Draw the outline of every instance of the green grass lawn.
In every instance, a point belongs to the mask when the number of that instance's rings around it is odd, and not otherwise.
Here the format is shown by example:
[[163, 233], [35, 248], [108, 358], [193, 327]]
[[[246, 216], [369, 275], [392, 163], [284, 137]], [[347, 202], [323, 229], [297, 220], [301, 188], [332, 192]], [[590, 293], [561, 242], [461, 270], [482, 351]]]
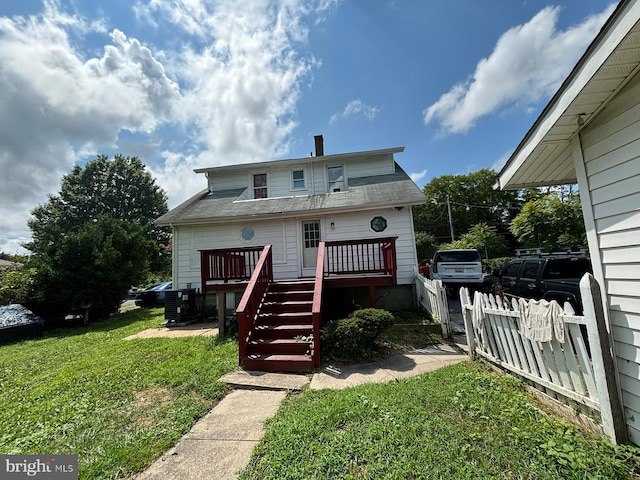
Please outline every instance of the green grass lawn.
[[538, 410], [515, 378], [491, 372], [480, 363], [466, 362], [407, 380], [378, 385], [365, 385], [340, 391], [305, 391], [290, 397], [266, 426], [266, 434], [255, 450], [250, 464], [241, 475], [241, 479], [457, 479], [634, 479], [632, 471], [637, 462], [636, 448], [614, 447], [599, 437], [586, 435], [567, 423], [552, 419]]
[[217, 382], [219, 377], [237, 367], [237, 342], [218, 343], [217, 337], [162, 338], [127, 340], [123, 338], [147, 328], [159, 326], [163, 321], [163, 309], [136, 309], [121, 314], [104, 323], [88, 327], [49, 331], [43, 338], [0, 346], [0, 454], [79, 454], [80, 479], [122, 478], [143, 468], [173, 444], [226, 393], [224, 384]]
[[[561, 478], [616, 479], [634, 478], [631, 470], [636, 463], [635, 448], [616, 448], [599, 438], [586, 436], [571, 425], [550, 419], [534, 406], [520, 383], [510, 376], [493, 374], [479, 363], [468, 362], [407, 380], [380, 385], [368, 385], [341, 391], [305, 391], [290, 395], [274, 418], [268, 421], [267, 430], [242, 478], [247, 479], [367, 479]], [[216, 338], [197, 337], [124, 340], [129, 335], [163, 323], [163, 309], [135, 309], [96, 326], [50, 331], [41, 339], [0, 346], [0, 454], [65, 453], [79, 454], [81, 479], [124, 478], [148, 465], [174, 443], [227, 392], [217, 378], [237, 367], [237, 342], [219, 342]], [[382, 354], [423, 346], [439, 340], [420, 325], [395, 328], [381, 336]]]

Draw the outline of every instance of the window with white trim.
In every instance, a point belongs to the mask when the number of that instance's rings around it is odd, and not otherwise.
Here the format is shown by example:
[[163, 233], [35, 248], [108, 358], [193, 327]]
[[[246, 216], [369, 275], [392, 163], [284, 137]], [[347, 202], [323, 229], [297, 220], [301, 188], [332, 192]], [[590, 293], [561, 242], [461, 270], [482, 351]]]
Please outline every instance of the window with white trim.
[[341, 164], [340, 166], [327, 167], [328, 189], [329, 193], [345, 191], [344, 170]]
[[304, 169], [291, 169], [291, 190], [302, 190], [306, 189], [305, 174]]
[[258, 174], [253, 174], [252, 178], [253, 192], [253, 198], [255, 199], [268, 198], [267, 177], [267, 173], [256, 173]]

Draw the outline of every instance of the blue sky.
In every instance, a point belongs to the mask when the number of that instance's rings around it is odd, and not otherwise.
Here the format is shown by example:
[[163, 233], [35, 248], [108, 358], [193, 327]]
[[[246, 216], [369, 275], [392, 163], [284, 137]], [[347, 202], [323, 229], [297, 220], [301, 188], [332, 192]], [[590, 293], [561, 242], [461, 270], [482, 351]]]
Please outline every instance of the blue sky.
[[168, 194], [171, 208], [205, 187], [204, 179], [194, 173], [193, 168], [308, 156], [313, 149], [313, 135], [323, 134], [326, 154], [405, 146], [406, 150], [395, 158], [421, 187], [435, 177], [501, 167], [612, 12], [617, 2], [594, 0], [544, 2], [533, 0], [270, 0], [24, 0], [0, 4], [0, 251], [25, 253], [19, 244], [29, 239], [27, 223], [30, 211], [60, 189], [60, 178], [73, 167], [102, 154], [138, 155]]

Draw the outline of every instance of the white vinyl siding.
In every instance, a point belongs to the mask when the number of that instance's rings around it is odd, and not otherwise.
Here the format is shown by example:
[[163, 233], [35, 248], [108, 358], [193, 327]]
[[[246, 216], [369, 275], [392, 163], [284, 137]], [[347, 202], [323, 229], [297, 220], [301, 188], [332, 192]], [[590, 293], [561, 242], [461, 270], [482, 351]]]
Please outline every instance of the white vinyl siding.
[[630, 438], [635, 444], [640, 444], [640, 110], [640, 79], [637, 75], [581, 134], [581, 140], [589, 195], [597, 245], [591, 245], [591, 249], [599, 249], [599, 268], [594, 268], [594, 272], [601, 271], [602, 278], [598, 278], [606, 294], [608, 305], [608, 317], [611, 325], [626, 421]]
[[[413, 222], [410, 208], [405, 208], [401, 211], [389, 208], [389, 209], [347, 213], [339, 215], [330, 215], [325, 218], [324, 225], [324, 240], [328, 241], [373, 238], [398, 237], [396, 241], [397, 279], [399, 285], [408, 284], [413, 284], [415, 271], [417, 267], [417, 257], [413, 235]], [[387, 221], [388, 227], [384, 232], [378, 233], [373, 232], [370, 228], [371, 219], [377, 216], [383, 216]], [[328, 228], [331, 222], [334, 222], [335, 229]]]
[[358, 157], [348, 160], [348, 172], [349, 178], [356, 178], [390, 174], [395, 172], [395, 165], [392, 154], [384, 155], [370, 157]]
[[[313, 217], [321, 219], [322, 240], [347, 240], [369, 238], [399, 237], [396, 241], [397, 273], [398, 284], [413, 284], [415, 269], [417, 263], [415, 245], [413, 241], [413, 227], [411, 209], [406, 208], [401, 211], [393, 209], [377, 210], [330, 215], [323, 217]], [[183, 226], [175, 227], [174, 260], [175, 262], [173, 276], [177, 288], [185, 288], [187, 283], [191, 283], [193, 288], [201, 287], [200, 258], [199, 250], [229, 248], [247, 245], [240, 241], [241, 228], [247, 224], [235, 223], [227, 223], [214, 226]], [[255, 237], [251, 245], [272, 245], [273, 256], [274, 279], [298, 278], [300, 274], [301, 253], [300, 222], [304, 218], [288, 218], [290, 219], [251, 222], [251, 226], [255, 228]], [[368, 225], [374, 216], [383, 216], [388, 222], [388, 229], [378, 234], [371, 231]], [[335, 225], [335, 229], [328, 228], [332, 221]]]
[[[334, 161], [325, 161], [320, 157], [311, 157], [308, 164], [288, 165], [279, 166], [276, 161], [268, 169], [267, 185], [269, 198], [328, 193], [327, 167], [342, 166], [346, 183], [343, 189], [348, 188], [348, 179], [391, 174], [395, 172], [395, 164], [392, 153], [367, 157], [355, 157], [338, 162]], [[219, 191], [243, 188], [247, 190], [243, 199], [253, 199], [253, 174], [263, 173], [266, 171], [252, 171], [248, 177], [246, 169], [237, 171], [211, 172], [208, 178], [208, 186], [211, 191]], [[292, 172], [304, 170], [304, 189], [293, 188]]]

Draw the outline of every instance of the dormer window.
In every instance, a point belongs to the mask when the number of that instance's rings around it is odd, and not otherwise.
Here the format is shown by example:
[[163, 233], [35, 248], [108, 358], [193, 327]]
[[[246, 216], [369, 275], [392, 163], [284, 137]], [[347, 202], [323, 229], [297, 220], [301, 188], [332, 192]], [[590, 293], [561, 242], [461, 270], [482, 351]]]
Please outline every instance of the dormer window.
[[305, 190], [306, 188], [305, 177], [305, 173], [304, 169], [292, 169], [291, 172], [291, 190]]
[[345, 190], [345, 185], [343, 167], [341, 164], [340, 166], [327, 167], [328, 187], [328, 193], [340, 192]]
[[267, 179], [267, 173], [260, 173], [258, 174], [253, 174], [253, 198], [255, 199], [268, 198]]

